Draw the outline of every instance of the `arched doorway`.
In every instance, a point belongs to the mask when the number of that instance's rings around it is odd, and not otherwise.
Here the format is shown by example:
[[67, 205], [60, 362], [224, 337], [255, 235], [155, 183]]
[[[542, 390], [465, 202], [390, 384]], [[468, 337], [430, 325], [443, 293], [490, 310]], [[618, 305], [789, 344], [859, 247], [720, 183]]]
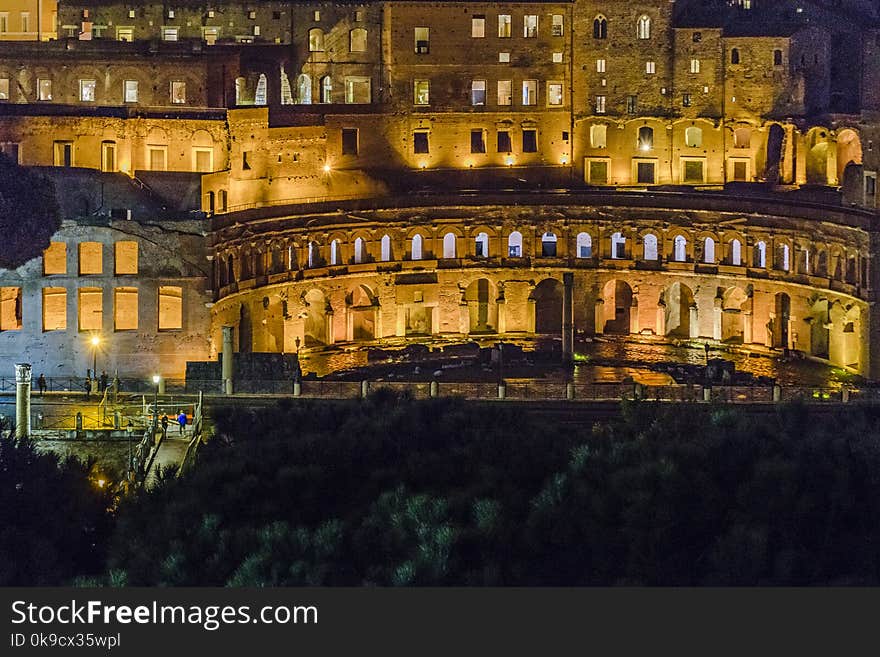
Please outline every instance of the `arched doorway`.
[[536, 286], [530, 298], [534, 300], [535, 314], [535, 334], [561, 334], [562, 326], [562, 300], [563, 292], [561, 283], [554, 279], [545, 279]]
[[666, 289], [664, 296], [666, 305], [665, 314], [665, 331], [666, 335], [684, 338], [690, 337], [691, 331], [691, 308], [696, 306], [692, 291], [688, 286], [679, 282], [675, 282]]
[[481, 278], [474, 281], [466, 288], [464, 298], [467, 305], [469, 320], [469, 333], [496, 333], [497, 321], [497, 305], [495, 301], [495, 294], [493, 286], [488, 279]]
[[828, 299], [822, 299], [818, 299], [811, 305], [809, 318], [810, 328], [810, 354], [820, 358], [829, 358], [829, 306]]
[[858, 133], [855, 130], [847, 128], [840, 131], [837, 137], [837, 164], [838, 182], [844, 182], [846, 169], [853, 166], [862, 164], [862, 147]]
[[362, 340], [373, 340], [376, 336], [376, 325], [379, 302], [372, 290], [367, 285], [359, 285], [348, 293], [346, 300], [348, 307], [350, 327], [349, 331], [351, 340], [357, 341]]
[[304, 347], [310, 347], [328, 344], [328, 330], [327, 301], [322, 291], [314, 288], [303, 294], [303, 301], [305, 306], [304, 329]]
[[606, 283], [603, 290], [604, 308], [604, 332], [608, 334], [616, 334], [625, 335], [630, 333], [632, 302], [633, 296], [631, 287], [625, 281], [611, 280]]
[[722, 299], [721, 330], [721, 338], [724, 343], [742, 344], [744, 340], [744, 324], [743, 307], [748, 299], [747, 293], [737, 286], [725, 289]]
[[806, 182], [809, 184], [824, 185], [828, 184], [828, 161], [830, 144], [827, 130], [822, 129], [813, 129], [808, 134], [807, 143], [808, 149], [806, 160]]
[[772, 124], [769, 129], [766, 150], [766, 156], [764, 176], [766, 181], [773, 184], [780, 182], [781, 170], [781, 161], [785, 134], [783, 128], [778, 124]]
[[790, 313], [791, 302], [788, 294], [784, 293], [777, 293], [775, 299], [775, 317], [772, 328], [773, 338], [772, 346], [779, 348], [788, 348], [789, 344], [789, 335]]

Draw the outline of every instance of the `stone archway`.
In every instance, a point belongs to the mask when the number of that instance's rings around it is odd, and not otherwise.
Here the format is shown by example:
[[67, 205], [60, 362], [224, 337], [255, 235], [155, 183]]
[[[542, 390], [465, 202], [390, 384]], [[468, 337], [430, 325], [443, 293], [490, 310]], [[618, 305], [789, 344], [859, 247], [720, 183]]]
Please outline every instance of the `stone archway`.
[[379, 315], [379, 300], [368, 285], [361, 284], [350, 290], [346, 296], [347, 312], [347, 341], [369, 341], [379, 337], [378, 325]]
[[494, 287], [488, 279], [480, 278], [469, 284], [464, 293], [464, 299], [468, 316], [468, 332], [472, 334], [487, 333], [497, 333], [497, 304], [495, 300], [496, 295]]
[[555, 279], [545, 279], [536, 286], [530, 297], [534, 303], [535, 321], [535, 327], [534, 332], [538, 334], [548, 334], [561, 335], [562, 327], [562, 304], [563, 288], [561, 282]]
[[631, 317], [633, 297], [633, 290], [626, 281], [616, 280], [609, 280], [603, 288], [604, 312], [604, 333], [624, 335], [631, 333]]
[[739, 287], [735, 286], [726, 289], [723, 294], [721, 305], [721, 340], [726, 343], [739, 344], [744, 343], [745, 324], [744, 317], [745, 306], [748, 301], [748, 294]]
[[810, 355], [827, 359], [829, 356], [829, 300], [822, 298], [815, 300], [810, 307], [810, 313], [807, 320], [810, 325]]
[[303, 302], [305, 307], [303, 322], [304, 347], [322, 346], [330, 343], [330, 326], [327, 301], [323, 292], [315, 287], [303, 294]]
[[665, 307], [665, 335], [683, 338], [696, 337], [697, 333], [696, 318], [696, 304], [693, 293], [687, 285], [679, 282], [674, 282], [664, 291]]
[[775, 316], [772, 323], [772, 346], [778, 348], [788, 348], [790, 339], [791, 298], [787, 293], [777, 293], [775, 299]]

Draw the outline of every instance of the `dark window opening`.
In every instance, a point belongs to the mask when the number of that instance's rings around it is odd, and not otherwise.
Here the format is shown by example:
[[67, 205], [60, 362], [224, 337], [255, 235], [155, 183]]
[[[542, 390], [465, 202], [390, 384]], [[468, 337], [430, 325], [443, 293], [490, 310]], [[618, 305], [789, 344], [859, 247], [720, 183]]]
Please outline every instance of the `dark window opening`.
[[425, 154], [429, 153], [428, 132], [415, 132], [413, 141], [414, 147], [414, 153], [419, 154]]
[[510, 134], [508, 131], [498, 131], [497, 136], [497, 152], [502, 153], [510, 153], [512, 150]]
[[350, 155], [354, 156], [358, 155], [358, 129], [354, 128], [342, 128], [342, 155]]
[[486, 153], [486, 147], [484, 135], [484, 131], [481, 129], [471, 130], [471, 153]]
[[522, 151], [525, 153], [537, 152], [537, 132], [533, 129], [524, 129], [522, 138], [523, 140], [523, 146]]

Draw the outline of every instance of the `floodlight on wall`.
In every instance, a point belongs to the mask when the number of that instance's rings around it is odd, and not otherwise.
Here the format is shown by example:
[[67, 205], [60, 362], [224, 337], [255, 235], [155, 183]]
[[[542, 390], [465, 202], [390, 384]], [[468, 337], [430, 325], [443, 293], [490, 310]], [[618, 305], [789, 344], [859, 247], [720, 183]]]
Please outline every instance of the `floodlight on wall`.
[[514, 158], [510, 156], [508, 156], [505, 161], [506, 165], [509, 166], [513, 166], [514, 162]]
[[331, 169], [331, 167], [329, 163], [328, 163], [324, 165], [323, 168], [324, 173], [330, 173]]

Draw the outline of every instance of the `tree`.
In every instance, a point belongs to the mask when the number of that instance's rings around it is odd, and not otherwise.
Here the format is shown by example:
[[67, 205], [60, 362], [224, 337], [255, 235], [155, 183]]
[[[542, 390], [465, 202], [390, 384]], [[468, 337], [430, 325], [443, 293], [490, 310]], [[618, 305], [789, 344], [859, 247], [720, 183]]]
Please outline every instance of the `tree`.
[[38, 256], [49, 246], [50, 238], [60, 228], [60, 212], [52, 181], [27, 168], [19, 166], [4, 155], [0, 154], [0, 233], [4, 237], [0, 245], [0, 268], [13, 269]]

